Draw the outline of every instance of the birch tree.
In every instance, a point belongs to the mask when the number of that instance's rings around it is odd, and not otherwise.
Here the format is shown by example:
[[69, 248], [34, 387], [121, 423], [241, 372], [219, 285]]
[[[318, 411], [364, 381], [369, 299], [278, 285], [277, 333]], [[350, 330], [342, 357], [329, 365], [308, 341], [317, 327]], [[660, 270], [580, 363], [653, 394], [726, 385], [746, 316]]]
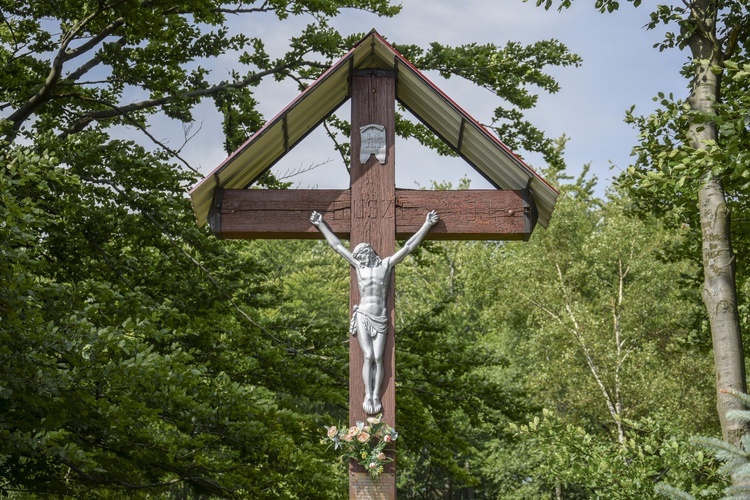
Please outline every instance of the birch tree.
[[[617, 442], [624, 443], [624, 420], [675, 413], [683, 397], [692, 394], [700, 401], [696, 378], [701, 373], [690, 369], [690, 384], [685, 373], [682, 381], [670, 380], [681, 364], [695, 364], [701, 352], [671, 352], [671, 366], [665, 366], [666, 354], [688, 338], [698, 319], [689, 294], [682, 290], [679, 275], [692, 273], [687, 261], [665, 263], [658, 257], [674, 236], [654, 220], [644, 222], [625, 216], [627, 201], [620, 199], [599, 202], [582, 193], [574, 194], [568, 188], [558, 207], [559, 221], [532, 242], [533, 248], [525, 250], [523, 258], [514, 252], [512, 259], [516, 272], [526, 264], [530, 270], [523, 278], [506, 276], [502, 279], [512, 288], [504, 292], [505, 301], [516, 295], [516, 312], [502, 313], [512, 306], [496, 306], [497, 315], [511, 314], [506, 335], [514, 336], [513, 327], [521, 327], [517, 348], [529, 364], [526, 379], [532, 392], [543, 396], [543, 405], [557, 409], [572, 422], [595, 428], [605, 425]], [[516, 324], [514, 316], [522, 312], [525, 325]]]

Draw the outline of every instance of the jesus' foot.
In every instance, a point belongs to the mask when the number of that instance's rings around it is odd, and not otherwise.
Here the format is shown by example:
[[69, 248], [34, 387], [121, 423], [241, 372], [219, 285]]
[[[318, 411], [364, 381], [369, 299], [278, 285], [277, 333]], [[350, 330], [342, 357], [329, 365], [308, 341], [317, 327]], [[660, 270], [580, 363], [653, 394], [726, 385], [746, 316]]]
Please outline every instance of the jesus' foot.
[[377, 414], [381, 412], [382, 410], [382, 406], [380, 401], [378, 397], [377, 396], [373, 396], [372, 401], [373, 411], [369, 413], [372, 414]]
[[366, 396], [363, 402], [363, 410], [364, 410], [366, 414], [373, 414], [375, 413], [374, 406], [372, 401], [372, 397]]
[[366, 395], [364, 399], [363, 405], [363, 409], [365, 413], [371, 415], [380, 413], [382, 411], [382, 407], [381, 402], [378, 396], [372, 396]]

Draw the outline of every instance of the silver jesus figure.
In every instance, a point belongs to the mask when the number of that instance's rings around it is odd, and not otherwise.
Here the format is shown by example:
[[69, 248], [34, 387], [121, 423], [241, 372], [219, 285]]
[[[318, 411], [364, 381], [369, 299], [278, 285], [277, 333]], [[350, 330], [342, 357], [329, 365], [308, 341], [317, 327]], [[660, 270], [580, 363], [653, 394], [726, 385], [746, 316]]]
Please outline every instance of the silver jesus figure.
[[396, 265], [415, 249], [423, 240], [430, 228], [438, 222], [439, 218], [434, 210], [427, 214], [424, 225], [396, 252], [392, 256], [381, 259], [368, 243], [359, 243], [351, 253], [332, 232], [318, 212], [313, 212], [310, 218], [311, 223], [322, 233], [329, 245], [356, 269], [360, 300], [359, 304], [354, 307], [350, 325], [350, 333], [357, 337], [364, 356], [362, 372], [365, 388], [363, 408], [367, 414], [376, 414], [382, 411], [380, 396], [380, 389], [383, 379], [383, 354], [389, 322], [386, 300], [391, 273]]

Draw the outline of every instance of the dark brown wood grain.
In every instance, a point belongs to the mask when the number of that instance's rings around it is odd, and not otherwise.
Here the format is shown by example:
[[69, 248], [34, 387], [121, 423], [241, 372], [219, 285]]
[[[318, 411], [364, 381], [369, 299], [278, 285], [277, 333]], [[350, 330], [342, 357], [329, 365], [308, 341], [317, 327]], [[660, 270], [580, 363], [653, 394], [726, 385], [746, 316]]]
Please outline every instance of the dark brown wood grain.
[[341, 238], [349, 238], [351, 219], [350, 211], [351, 193], [347, 190], [224, 190], [221, 211], [220, 225], [215, 233], [223, 239], [287, 239], [322, 239], [321, 233], [310, 223], [310, 215], [314, 210], [321, 212], [334, 233]]
[[[351, 199], [355, 201], [355, 208], [350, 210], [351, 221], [350, 232], [351, 249], [361, 242], [368, 242], [380, 256], [389, 256], [395, 252], [396, 242], [395, 216], [365, 216], [356, 209], [356, 200], [377, 200], [388, 200], [395, 196], [395, 78], [375, 75], [352, 75], [351, 131]], [[383, 356], [384, 376], [381, 389], [381, 400], [383, 407], [383, 420], [395, 428], [395, 286], [393, 273], [391, 274], [387, 302], [390, 321]], [[349, 417], [350, 426], [369, 417], [361, 407], [365, 391], [361, 373], [363, 354], [356, 338], [350, 337]], [[365, 163], [360, 163], [360, 127], [372, 124], [386, 126], [386, 163], [381, 165], [374, 155]], [[360, 301], [356, 272], [352, 267], [350, 291], [350, 309]], [[389, 449], [388, 454], [394, 461], [386, 465], [386, 472], [395, 472], [395, 453]], [[350, 460], [350, 473], [363, 473], [365, 469]], [[387, 493], [386, 498], [395, 498], [395, 490]], [[353, 493], [350, 486], [350, 499]]]
[[224, 190], [221, 212], [221, 223], [216, 235], [228, 239], [283, 238], [304, 239], [318, 239], [323, 237], [308, 220], [313, 210], [321, 212], [334, 233], [341, 239], [350, 239], [350, 227], [361, 222], [371, 227], [378, 221], [387, 222], [395, 218], [395, 238], [407, 239], [418, 230], [430, 210], [437, 210], [441, 220], [427, 235], [427, 240], [518, 240], [527, 238], [533, 227], [532, 211], [525, 200], [530, 199], [523, 191], [478, 190], [450, 191], [398, 190], [388, 196], [367, 198], [363, 193], [353, 199], [350, 190]]

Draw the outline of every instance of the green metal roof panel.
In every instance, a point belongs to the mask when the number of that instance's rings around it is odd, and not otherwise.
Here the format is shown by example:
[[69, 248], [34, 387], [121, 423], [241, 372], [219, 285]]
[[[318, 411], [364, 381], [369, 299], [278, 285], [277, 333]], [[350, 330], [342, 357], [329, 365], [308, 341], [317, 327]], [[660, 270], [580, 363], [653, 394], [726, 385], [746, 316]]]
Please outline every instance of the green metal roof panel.
[[397, 89], [397, 99], [421, 121], [430, 127], [443, 140], [454, 149], [458, 146], [460, 135], [460, 129], [462, 120], [460, 114], [454, 110], [443, 105], [438, 96], [427, 91], [415, 82], [414, 84], [408, 84], [409, 80], [414, 78], [408, 72], [400, 71], [399, 76], [399, 85]]

